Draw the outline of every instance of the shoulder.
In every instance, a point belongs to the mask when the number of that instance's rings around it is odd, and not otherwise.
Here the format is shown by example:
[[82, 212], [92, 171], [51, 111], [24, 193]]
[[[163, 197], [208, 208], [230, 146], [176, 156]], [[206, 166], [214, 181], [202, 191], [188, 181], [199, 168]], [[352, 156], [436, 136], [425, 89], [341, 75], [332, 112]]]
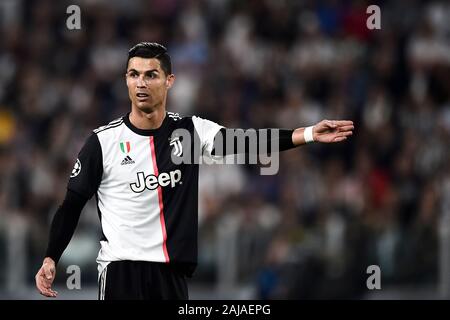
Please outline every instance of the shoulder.
[[124, 124], [123, 116], [112, 121], [105, 125], [99, 127], [93, 130], [93, 134], [97, 134], [96, 135], [102, 132], [106, 132], [107, 130], [119, 127]]
[[203, 118], [198, 116], [192, 116], [192, 121], [196, 129], [202, 130], [204, 129], [208, 129], [215, 128], [213, 129], [220, 128], [224, 127], [215, 122], [208, 119]]
[[188, 117], [184, 117], [180, 116], [180, 114], [179, 113], [175, 113], [173, 112], [167, 111], [167, 116], [173, 121], [178, 121], [186, 118], [190, 118]]
[[167, 111], [167, 115], [166, 115], [170, 123], [172, 128], [183, 128], [188, 129], [192, 127], [193, 127], [193, 117], [191, 116], [183, 116], [178, 113], [171, 112]]
[[169, 119], [176, 128], [185, 128], [194, 129], [199, 132], [208, 131], [212, 129], [216, 131], [216, 128], [220, 128], [224, 127], [215, 122], [195, 115], [183, 117], [176, 113], [170, 112], [166, 112]]

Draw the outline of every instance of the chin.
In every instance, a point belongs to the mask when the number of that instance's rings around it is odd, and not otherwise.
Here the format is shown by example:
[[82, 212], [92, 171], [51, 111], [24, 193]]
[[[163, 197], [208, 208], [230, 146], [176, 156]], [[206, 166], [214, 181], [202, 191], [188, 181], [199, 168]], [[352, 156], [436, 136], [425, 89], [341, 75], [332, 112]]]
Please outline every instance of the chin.
[[154, 110], [155, 109], [146, 103], [137, 103], [136, 105], [140, 111], [141, 111], [148, 114], [148, 113], [152, 113]]

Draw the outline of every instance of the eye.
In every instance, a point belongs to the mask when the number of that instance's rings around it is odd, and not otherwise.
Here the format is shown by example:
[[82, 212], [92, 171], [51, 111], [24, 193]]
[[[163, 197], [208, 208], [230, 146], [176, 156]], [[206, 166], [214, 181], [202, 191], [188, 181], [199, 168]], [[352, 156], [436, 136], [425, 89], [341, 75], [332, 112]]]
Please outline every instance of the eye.
[[135, 78], [139, 75], [135, 72], [131, 72], [130, 75], [131, 78]]

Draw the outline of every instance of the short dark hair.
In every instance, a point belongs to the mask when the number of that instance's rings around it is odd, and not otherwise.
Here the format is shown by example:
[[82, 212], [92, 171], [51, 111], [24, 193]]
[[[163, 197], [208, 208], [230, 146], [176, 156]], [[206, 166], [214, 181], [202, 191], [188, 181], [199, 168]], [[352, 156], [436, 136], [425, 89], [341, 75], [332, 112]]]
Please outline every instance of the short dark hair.
[[130, 59], [134, 57], [150, 58], [154, 58], [160, 61], [161, 69], [165, 72], [166, 76], [172, 74], [172, 70], [171, 59], [167, 52], [167, 48], [158, 43], [152, 42], [140, 42], [134, 46], [129, 50], [127, 62], [127, 70], [128, 68], [128, 64]]

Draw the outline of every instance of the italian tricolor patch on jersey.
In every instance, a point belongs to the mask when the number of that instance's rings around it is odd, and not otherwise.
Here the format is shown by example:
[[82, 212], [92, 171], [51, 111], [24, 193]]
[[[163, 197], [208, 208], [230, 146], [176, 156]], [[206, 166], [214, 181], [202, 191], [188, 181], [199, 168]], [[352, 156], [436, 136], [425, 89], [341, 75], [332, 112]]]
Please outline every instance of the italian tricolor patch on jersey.
[[130, 142], [128, 141], [124, 142], [120, 142], [120, 148], [122, 152], [122, 153], [127, 154], [129, 153], [131, 148], [130, 146]]

